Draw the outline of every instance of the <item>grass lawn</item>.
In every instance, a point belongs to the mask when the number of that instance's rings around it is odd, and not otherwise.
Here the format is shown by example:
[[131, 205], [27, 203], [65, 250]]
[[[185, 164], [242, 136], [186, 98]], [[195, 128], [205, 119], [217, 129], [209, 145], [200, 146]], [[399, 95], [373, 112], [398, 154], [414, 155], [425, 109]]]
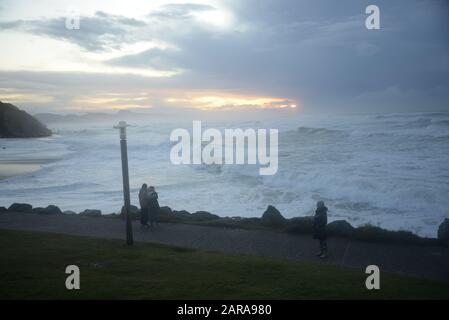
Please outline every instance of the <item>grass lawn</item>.
[[[127, 299], [307, 299], [386, 298], [449, 298], [449, 284], [426, 280], [381, 274], [381, 290], [368, 291], [364, 286], [366, 275], [362, 269], [353, 269], [324, 265], [319, 263], [282, 261], [241, 255], [236, 255], [187, 249], [162, 245], [137, 243], [132, 247], [127, 247], [123, 241], [35, 232], [0, 230], [0, 299], [114, 299], [118, 298]], [[81, 290], [70, 290], [65, 289], [65, 267], [73, 263], [80, 268], [81, 280]]]

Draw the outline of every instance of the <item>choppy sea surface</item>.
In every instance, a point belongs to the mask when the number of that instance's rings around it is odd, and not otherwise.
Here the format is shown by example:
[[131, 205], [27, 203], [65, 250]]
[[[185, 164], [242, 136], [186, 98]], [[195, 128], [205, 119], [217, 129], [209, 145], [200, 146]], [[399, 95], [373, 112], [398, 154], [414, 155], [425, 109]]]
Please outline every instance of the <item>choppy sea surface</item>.
[[[132, 204], [138, 204], [137, 193], [142, 183], [155, 185], [159, 193], [160, 203], [179, 210], [184, 209], [190, 211], [205, 210], [223, 216], [260, 216], [269, 204], [276, 206], [285, 217], [312, 215], [317, 200], [323, 199], [329, 208], [329, 220], [345, 219], [357, 226], [368, 223], [395, 230], [409, 230], [425, 236], [436, 236], [437, 227], [449, 214], [449, 113], [409, 113], [403, 114], [331, 116], [302, 116], [264, 121], [203, 122], [203, 128], [275, 128], [279, 129], [279, 165], [277, 174], [270, 176], [259, 176], [259, 165], [173, 165], [170, 160], [170, 151], [173, 145], [168, 138], [173, 128], [192, 128], [192, 122], [139, 122], [128, 128], [128, 154]], [[97, 124], [50, 124], [58, 133], [50, 138], [34, 139], [0, 139], [0, 161], [26, 161], [36, 159], [53, 159], [35, 172], [0, 180], [0, 205], [7, 206], [14, 202], [27, 202], [35, 206], [58, 205], [64, 210], [101, 209], [105, 214], [119, 211], [123, 201], [119, 138], [111, 123]]]

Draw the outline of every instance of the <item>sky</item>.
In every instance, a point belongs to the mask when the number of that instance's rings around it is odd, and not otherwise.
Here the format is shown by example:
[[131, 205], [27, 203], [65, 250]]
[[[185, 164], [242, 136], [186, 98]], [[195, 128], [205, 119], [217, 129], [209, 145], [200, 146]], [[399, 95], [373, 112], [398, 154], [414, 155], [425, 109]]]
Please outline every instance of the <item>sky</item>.
[[[28, 111], [61, 113], [131, 109], [148, 110], [160, 109], [177, 114], [178, 110], [193, 108], [206, 112], [266, 109], [313, 113], [449, 111], [449, 2], [434, 0], [363, 1], [359, 0], [325, 1], [278, 0], [142, 1], [93, 0], [67, 1], [0, 0], [0, 101], [12, 103]], [[380, 30], [369, 30], [365, 27], [366, 7], [372, 3], [380, 8]], [[79, 29], [69, 29], [66, 24], [79, 15]]]

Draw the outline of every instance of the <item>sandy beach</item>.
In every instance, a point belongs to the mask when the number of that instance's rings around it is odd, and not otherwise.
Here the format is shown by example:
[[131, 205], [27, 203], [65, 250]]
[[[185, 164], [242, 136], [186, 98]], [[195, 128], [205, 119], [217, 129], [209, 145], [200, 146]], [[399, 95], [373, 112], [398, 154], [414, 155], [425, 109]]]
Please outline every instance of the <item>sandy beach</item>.
[[0, 180], [16, 176], [30, 173], [35, 172], [41, 169], [43, 164], [49, 163], [52, 160], [44, 159], [28, 159], [24, 160], [22, 159], [8, 160], [4, 160], [0, 159]]

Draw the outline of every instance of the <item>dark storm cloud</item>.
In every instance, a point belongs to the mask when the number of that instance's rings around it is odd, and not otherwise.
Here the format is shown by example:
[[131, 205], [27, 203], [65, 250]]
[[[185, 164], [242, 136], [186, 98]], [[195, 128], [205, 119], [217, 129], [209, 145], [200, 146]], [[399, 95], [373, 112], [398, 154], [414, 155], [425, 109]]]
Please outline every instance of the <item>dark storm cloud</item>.
[[172, 56], [173, 52], [176, 56], [176, 50], [170, 49], [166, 49], [152, 48], [137, 54], [128, 55], [121, 57], [108, 60], [108, 64], [118, 66], [123, 66], [135, 68], [150, 67], [157, 70], [166, 70], [170, 71], [175, 70], [178, 65], [173, 55]]
[[[192, 18], [192, 13], [220, 10], [206, 5], [188, 4], [173, 4], [164, 6], [146, 16], [146, 21], [141, 21], [100, 13], [90, 18], [82, 20], [83, 32], [75, 33], [61, 29], [62, 18], [41, 22], [33, 27], [25, 23], [30, 31], [71, 41], [88, 50], [102, 50], [135, 41], [160, 40], [172, 44], [175, 49], [152, 49], [139, 53], [109, 60], [107, 64], [141, 69], [147, 67], [163, 70], [182, 69], [186, 72], [172, 78], [159, 80], [169, 88], [186, 88], [221, 89], [237, 92], [299, 99], [307, 109], [378, 111], [391, 110], [397, 111], [437, 109], [449, 109], [449, 77], [448, 4], [444, 1], [384, 1], [375, 1], [381, 12], [381, 30], [369, 30], [365, 28], [365, 9], [372, 1], [282, 1], [248, 0], [244, 1], [228, 1], [224, 3], [234, 16], [236, 23], [224, 30], [199, 23]], [[10, 22], [9, 28], [23, 27], [23, 22]], [[138, 78], [142, 87], [153, 81]]]
[[145, 26], [145, 22], [135, 19], [117, 15], [111, 15], [101, 11], [97, 11], [94, 16], [80, 16], [80, 30], [73, 30], [66, 28], [66, 23], [67, 17], [62, 17], [44, 20], [29, 20], [25, 21], [21, 20], [6, 22], [0, 22], [0, 29], [16, 29], [28, 32], [33, 34], [46, 36], [71, 42], [76, 44], [87, 51], [103, 51], [113, 48], [117, 49], [126, 43], [133, 43], [135, 40], [133, 35], [136, 30]]
[[204, 82], [214, 86], [230, 85], [238, 89], [249, 90], [296, 97], [315, 105], [330, 105], [350, 107], [353, 103], [362, 104], [361, 97], [371, 97], [364, 103], [370, 108], [377, 107], [381, 109], [385, 102], [384, 97], [394, 89], [396, 99], [392, 98], [386, 109], [427, 108], [421, 104], [426, 101], [439, 108], [445, 108], [448, 96], [441, 93], [441, 88], [449, 89], [448, 66], [449, 49], [445, 30], [449, 29], [445, 17], [449, 16], [446, 3], [439, 1], [397, 1], [393, 3], [386, 1], [377, 1], [381, 11], [381, 30], [366, 30], [365, 25], [365, 9], [369, 2], [357, 1], [336, 2], [332, 1], [309, 2], [285, 1], [242, 1], [232, 7], [237, 18], [248, 26], [247, 31], [218, 32], [197, 26], [188, 34], [172, 32], [164, 33], [164, 39], [177, 45], [181, 50], [149, 50], [139, 54], [112, 60], [111, 64], [135, 67], [150, 66], [163, 69], [169, 66], [189, 70], [182, 76], [189, 80]]

